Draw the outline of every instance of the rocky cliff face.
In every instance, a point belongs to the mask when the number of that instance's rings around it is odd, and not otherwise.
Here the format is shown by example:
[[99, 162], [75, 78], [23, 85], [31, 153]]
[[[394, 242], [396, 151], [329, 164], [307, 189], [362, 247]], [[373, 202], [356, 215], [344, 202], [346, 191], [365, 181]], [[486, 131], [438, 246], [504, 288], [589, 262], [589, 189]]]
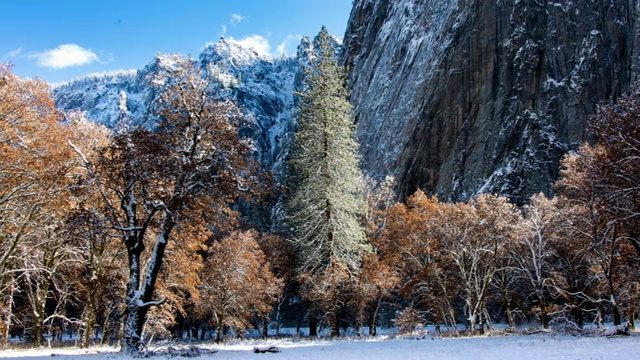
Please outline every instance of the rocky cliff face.
[[640, 3], [634, 0], [545, 1], [533, 0], [355, 0], [344, 41], [342, 58], [350, 69], [350, 81], [365, 171], [376, 177], [394, 174], [399, 182], [400, 196], [404, 197], [421, 188], [446, 200], [462, 200], [481, 192], [499, 193], [521, 203], [534, 193], [549, 190], [557, 176], [559, 160], [564, 153], [579, 146], [586, 138], [586, 122], [600, 100], [614, 98], [627, 89], [638, 73]]

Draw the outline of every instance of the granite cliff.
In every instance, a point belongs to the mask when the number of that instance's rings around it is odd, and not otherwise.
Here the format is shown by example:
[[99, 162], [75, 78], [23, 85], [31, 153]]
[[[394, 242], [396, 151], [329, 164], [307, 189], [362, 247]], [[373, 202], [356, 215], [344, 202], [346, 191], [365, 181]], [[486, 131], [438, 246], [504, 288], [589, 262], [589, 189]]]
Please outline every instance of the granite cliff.
[[365, 171], [376, 178], [396, 175], [400, 197], [411, 195], [418, 187], [449, 201], [463, 200], [481, 192], [499, 193], [521, 204], [533, 193], [551, 191], [551, 185], [557, 177], [559, 161], [564, 153], [586, 141], [586, 123], [599, 101], [616, 97], [627, 89], [638, 73], [640, 3], [634, 0], [545, 1], [533, 0], [502, 0], [496, 1], [462, 0], [355, 0], [344, 40], [342, 58], [350, 70], [349, 79]]

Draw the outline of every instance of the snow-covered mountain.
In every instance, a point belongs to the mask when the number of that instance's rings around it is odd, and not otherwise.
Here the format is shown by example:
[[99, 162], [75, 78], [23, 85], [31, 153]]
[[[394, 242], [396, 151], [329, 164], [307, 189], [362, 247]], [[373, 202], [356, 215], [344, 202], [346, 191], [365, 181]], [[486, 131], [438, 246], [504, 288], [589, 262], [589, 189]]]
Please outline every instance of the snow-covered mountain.
[[[365, 173], [379, 179], [394, 174], [399, 184], [399, 196], [403, 198], [420, 188], [445, 200], [463, 200], [482, 192], [499, 193], [523, 204], [534, 192], [549, 192], [558, 175], [561, 157], [587, 140], [586, 124], [600, 100], [618, 97], [638, 77], [640, 66], [640, 5], [630, 1], [561, 1], [510, 0], [492, 1], [462, 0], [355, 0], [342, 47], [341, 59], [349, 68], [349, 81]], [[281, 172], [290, 141], [295, 108], [293, 90], [300, 86], [303, 74], [301, 68], [313, 54], [312, 42], [303, 38], [296, 58], [268, 59], [223, 39], [204, 50], [198, 59], [218, 97], [235, 98], [251, 122], [245, 133], [254, 139], [258, 158], [277, 173]], [[151, 106], [152, 92], [145, 79], [163, 65], [163, 57], [159, 56], [142, 70], [92, 76], [58, 87], [55, 91], [56, 104], [63, 110], [83, 110], [91, 120], [115, 127], [124, 108], [129, 121], [151, 127], [154, 122]]]
[[[300, 84], [302, 71], [301, 64], [306, 64], [309, 53], [310, 40], [304, 37], [299, 48], [299, 57], [273, 59], [262, 56], [252, 49], [244, 48], [236, 43], [222, 39], [204, 49], [197, 60], [216, 97], [236, 100], [244, 112], [248, 123], [241, 130], [244, 135], [253, 139], [256, 150], [255, 155], [264, 165], [280, 173], [287, 153], [293, 128], [294, 108], [294, 89]], [[155, 95], [149, 79], [160, 73], [163, 67], [172, 66], [170, 56], [158, 55], [144, 69], [92, 75], [55, 87], [54, 94], [57, 107], [64, 111], [84, 111], [89, 120], [111, 127], [143, 125], [152, 128], [158, 122], [152, 108]]]

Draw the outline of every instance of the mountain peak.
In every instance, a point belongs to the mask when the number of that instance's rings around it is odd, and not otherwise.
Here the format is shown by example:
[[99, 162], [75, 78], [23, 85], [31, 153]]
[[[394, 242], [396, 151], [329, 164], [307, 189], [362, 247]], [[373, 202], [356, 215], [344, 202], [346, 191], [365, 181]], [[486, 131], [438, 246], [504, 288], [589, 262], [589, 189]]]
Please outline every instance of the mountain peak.
[[[294, 93], [300, 64], [296, 58], [274, 58], [264, 55], [243, 43], [222, 37], [219, 41], [208, 45], [195, 60], [202, 71], [202, 75], [209, 83], [211, 94], [214, 98], [235, 100], [242, 109], [247, 120], [241, 130], [242, 135], [252, 139], [257, 159], [277, 173], [281, 169], [287, 153], [294, 120]], [[120, 119], [125, 112], [127, 125], [154, 128], [159, 120], [154, 110], [154, 100], [165, 85], [162, 74], [180, 65], [176, 58], [185, 58], [182, 54], [161, 54], [156, 55], [143, 69], [120, 76], [106, 76], [73, 81], [68, 86], [58, 87], [53, 91], [57, 107], [64, 111], [84, 111], [88, 120], [116, 128], [124, 121]], [[153, 87], [149, 79], [153, 79]]]
[[228, 39], [221, 37], [218, 42], [208, 44], [200, 55], [200, 59], [208, 59], [209, 61], [218, 62], [222, 60], [229, 61], [230, 64], [237, 67], [249, 65], [257, 61], [266, 61], [271, 62], [272, 60], [270, 55], [260, 54], [255, 48], [239, 42], [232, 39]]

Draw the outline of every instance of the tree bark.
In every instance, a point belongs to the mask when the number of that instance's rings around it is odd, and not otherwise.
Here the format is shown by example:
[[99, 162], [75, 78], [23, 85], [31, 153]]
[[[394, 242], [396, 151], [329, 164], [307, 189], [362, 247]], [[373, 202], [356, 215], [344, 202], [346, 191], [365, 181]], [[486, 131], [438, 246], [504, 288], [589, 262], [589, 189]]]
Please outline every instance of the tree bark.
[[376, 318], [375, 316], [371, 316], [369, 319], [369, 335], [372, 336], [377, 336]]
[[598, 304], [598, 308], [597, 317], [598, 326], [600, 329], [604, 329], [604, 320], [605, 318], [604, 301], [600, 300]]
[[89, 301], [86, 305], [83, 312], [82, 319], [82, 327], [81, 344], [81, 348], [87, 348], [90, 344], [90, 340], [95, 322], [95, 310], [91, 301]]
[[144, 249], [144, 245], [140, 236], [136, 234], [131, 234], [126, 240], [129, 268], [129, 280], [127, 284], [126, 307], [126, 317], [124, 323], [124, 329], [122, 349], [123, 352], [130, 355], [137, 355], [141, 349], [142, 324], [140, 317], [142, 315], [139, 307], [140, 295], [139, 289], [141, 266], [140, 258]]
[[511, 307], [511, 303], [510, 299], [506, 296], [505, 295], [504, 300], [505, 312], [507, 323], [510, 328], [515, 328], [515, 323], [512, 312]]
[[127, 315], [125, 320], [122, 352], [136, 356], [144, 347], [142, 339], [146, 317], [150, 307], [162, 304], [166, 299], [158, 301], [152, 301], [156, 282], [162, 263], [169, 235], [174, 225], [172, 217], [166, 210], [164, 215], [160, 232], [157, 237], [148, 268], [141, 287], [140, 285], [141, 273], [141, 255], [144, 250], [143, 239], [144, 234], [133, 234], [127, 243], [130, 275], [127, 287], [126, 307]]
[[216, 327], [216, 336], [215, 341], [218, 345], [219, 344], [221, 343], [223, 339], [222, 338], [224, 331], [224, 323], [222, 317], [219, 317]]
[[317, 327], [317, 319], [314, 315], [310, 315], [309, 320], [309, 336], [312, 337], [316, 337], [318, 336]]
[[548, 329], [550, 325], [549, 314], [548, 316], [547, 308], [546, 304], [541, 304], [541, 318], [542, 324], [544, 329]]
[[331, 330], [330, 334], [331, 338], [339, 337], [340, 335], [339, 322], [339, 317], [338, 310], [339, 309], [335, 308], [334, 309], [330, 315], [330, 322]]
[[14, 283], [12, 278], [11, 285], [7, 287], [9, 288], [9, 293], [7, 296], [7, 298], [5, 318], [3, 320], [4, 324], [2, 325], [4, 326], [2, 334], [3, 338], [2, 343], [3, 341], [3, 349], [8, 349], [9, 345], [9, 338], [11, 325], [12, 321], [13, 307], [13, 299], [15, 288]]
[[375, 305], [371, 307], [371, 310], [369, 316], [369, 332], [370, 336], [376, 336], [377, 334], [377, 322], [378, 314], [380, 309], [380, 305], [382, 300], [382, 296], [379, 296], [375, 303]]
[[27, 294], [30, 304], [33, 321], [32, 333], [34, 345], [37, 347], [43, 346], [44, 325], [44, 321], [46, 317], [46, 296], [49, 290], [49, 279], [45, 278], [44, 280], [40, 279], [33, 280], [37, 283], [33, 284], [27, 283]]
[[263, 316], [263, 321], [262, 338], [264, 339], [268, 338], [268, 330], [269, 318], [265, 316], [264, 318]]
[[612, 309], [614, 317], [614, 325], [617, 326], [622, 324], [622, 320], [620, 311], [617, 305], [618, 304], [614, 304]]
[[578, 307], [577, 306], [574, 310], [575, 316], [574, 314], [575, 321], [577, 325], [580, 329], [582, 329], [584, 325], [584, 312], [582, 308]]

